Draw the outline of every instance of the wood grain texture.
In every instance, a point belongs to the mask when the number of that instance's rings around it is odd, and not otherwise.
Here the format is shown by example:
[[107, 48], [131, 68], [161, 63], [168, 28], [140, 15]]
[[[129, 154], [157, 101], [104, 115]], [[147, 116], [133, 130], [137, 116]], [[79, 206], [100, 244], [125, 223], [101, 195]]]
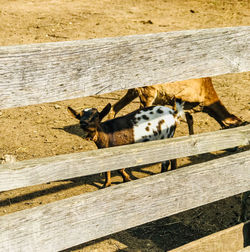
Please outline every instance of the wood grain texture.
[[187, 136], [171, 139], [167, 139], [117, 147], [84, 152], [78, 153], [68, 154], [44, 158], [30, 160], [7, 164], [0, 165], [0, 191], [6, 190], [59, 180], [94, 174], [110, 170], [114, 170], [142, 165], [155, 163], [171, 159], [205, 153], [212, 151], [220, 150], [241, 145], [248, 145], [250, 142], [250, 125], [241, 127], [213, 132], [205, 133], [197, 135]]
[[250, 189], [250, 151], [245, 151], [234, 155], [203, 163], [148, 177], [89, 193], [87, 193], [41, 206], [0, 217], [0, 251], [56, 251], [64, 249], [104, 236], [161, 218], [243, 192]]
[[0, 47], [0, 108], [4, 108], [49, 102], [105, 93], [118, 90], [141, 86], [187, 79], [231, 73], [238, 73], [250, 70], [250, 26], [238, 27], [182, 31], [164, 33], [140, 35], [79, 41], [63, 42]]
[[244, 244], [244, 233], [243, 235], [244, 230], [243, 229], [245, 224], [243, 223], [242, 223], [235, 226], [215, 233], [205, 237], [189, 243], [185, 245], [169, 251], [170, 252], [225, 252], [235, 252], [239, 250], [243, 252]]

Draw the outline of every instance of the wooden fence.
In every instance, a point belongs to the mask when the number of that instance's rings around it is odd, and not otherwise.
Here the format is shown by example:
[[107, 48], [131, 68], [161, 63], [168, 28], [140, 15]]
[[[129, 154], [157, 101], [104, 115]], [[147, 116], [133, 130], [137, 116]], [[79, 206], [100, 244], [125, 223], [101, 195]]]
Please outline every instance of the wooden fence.
[[[103, 93], [145, 85], [230, 73], [249, 71], [250, 67], [249, 53], [250, 27], [234, 27], [230, 28], [210, 29], [130, 36], [117, 38], [94, 39], [90, 40], [29, 45], [0, 47], [0, 109], [61, 100]], [[132, 227], [215, 201], [250, 190], [250, 151], [245, 151], [234, 155], [133, 181], [93, 192], [84, 194], [0, 217], [0, 251], [56, 251], [64, 249]], [[0, 165], [0, 191], [23, 187], [57, 180], [78, 177], [123, 168], [155, 163], [165, 160], [204, 153], [242, 145], [250, 145], [250, 125], [237, 128], [189, 136], [86, 152], [69, 154]]]

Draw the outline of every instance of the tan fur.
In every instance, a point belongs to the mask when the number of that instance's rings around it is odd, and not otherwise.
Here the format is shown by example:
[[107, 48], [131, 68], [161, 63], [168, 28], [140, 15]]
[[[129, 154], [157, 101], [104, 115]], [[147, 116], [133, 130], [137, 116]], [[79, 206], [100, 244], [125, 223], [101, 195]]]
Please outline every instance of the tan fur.
[[[180, 99], [186, 103], [184, 109], [190, 112], [195, 112], [202, 111], [208, 113], [212, 117], [224, 128], [232, 126], [237, 126], [242, 124], [242, 122], [239, 118], [234, 115], [229, 113], [225, 106], [221, 102], [213, 86], [211, 78], [207, 77], [207, 78], [194, 79], [170, 83], [160, 84], [132, 89], [128, 90], [126, 94], [122, 99], [112, 106], [112, 108], [109, 117], [112, 118], [124, 107], [129, 104], [132, 100], [139, 96], [140, 100], [140, 107], [147, 107], [153, 105], [164, 105], [168, 104], [173, 106], [175, 99]], [[189, 133], [193, 135], [193, 125], [192, 116], [187, 112], [186, 117], [189, 128]]]

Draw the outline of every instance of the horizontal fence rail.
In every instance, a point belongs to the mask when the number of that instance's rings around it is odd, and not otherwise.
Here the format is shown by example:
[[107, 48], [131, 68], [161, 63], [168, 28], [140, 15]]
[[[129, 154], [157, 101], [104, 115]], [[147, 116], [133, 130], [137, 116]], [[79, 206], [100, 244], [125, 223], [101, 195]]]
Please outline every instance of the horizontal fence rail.
[[41, 206], [0, 217], [0, 251], [56, 251], [64, 249], [129, 228], [199, 206], [249, 190], [250, 190], [250, 151], [245, 151], [237, 154], [211, 161], [144, 178], [90, 193], [87, 193]]
[[238, 128], [206, 133], [195, 135], [149, 142], [97, 150], [63, 155], [36, 159], [7, 164], [0, 165], [0, 191], [13, 189], [21, 187], [39, 184], [57, 180], [67, 179], [75, 177], [84, 176], [112, 170], [154, 163], [176, 158], [199, 154], [230, 148], [241, 145], [249, 145], [250, 141], [250, 125], [239, 127]]
[[202, 77], [231, 73], [245, 72], [250, 70], [250, 48], [249, 44], [250, 38], [250, 26], [236, 27], [196, 30], [182, 31], [163, 33], [88, 40], [39, 44], [0, 47], [0, 108], [6, 108], [68, 99], [92, 95], [135, 87]]

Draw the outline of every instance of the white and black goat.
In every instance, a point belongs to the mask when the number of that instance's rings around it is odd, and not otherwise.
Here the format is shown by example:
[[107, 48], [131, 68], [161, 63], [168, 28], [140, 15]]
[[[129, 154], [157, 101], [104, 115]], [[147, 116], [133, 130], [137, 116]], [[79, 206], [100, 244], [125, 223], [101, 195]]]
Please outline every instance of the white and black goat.
[[[152, 106], [140, 109], [137, 110], [124, 116], [101, 122], [104, 117], [108, 114], [112, 106], [109, 104], [100, 112], [95, 108], [84, 109], [82, 112], [78, 113], [70, 107], [68, 107], [69, 112], [77, 119], [80, 120], [80, 127], [87, 133], [87, 137], [94, 141], [98, 148], [104, 148], [129, 144], [150, 141], [168, 138], [172, 138], [174, 135], [177, 122], [179, 117], [184, 115], [182, 101], [177, 99], [176, 104], [176, 111], [164, 106]], [[119, 171], [122, 176], [124, 181], [130, 181], [130, 176], [126, 173], [125, 169], [120, 169]], [[106, 179], [104, 187], [111, 186], [111, 175], [110, 171], [106, 173]], [[170, 161], [167, 161], [162, 164], [162, 172], [167, 170]], [[171, 169], [176, 169], [176, 160], [171, 160]]]

